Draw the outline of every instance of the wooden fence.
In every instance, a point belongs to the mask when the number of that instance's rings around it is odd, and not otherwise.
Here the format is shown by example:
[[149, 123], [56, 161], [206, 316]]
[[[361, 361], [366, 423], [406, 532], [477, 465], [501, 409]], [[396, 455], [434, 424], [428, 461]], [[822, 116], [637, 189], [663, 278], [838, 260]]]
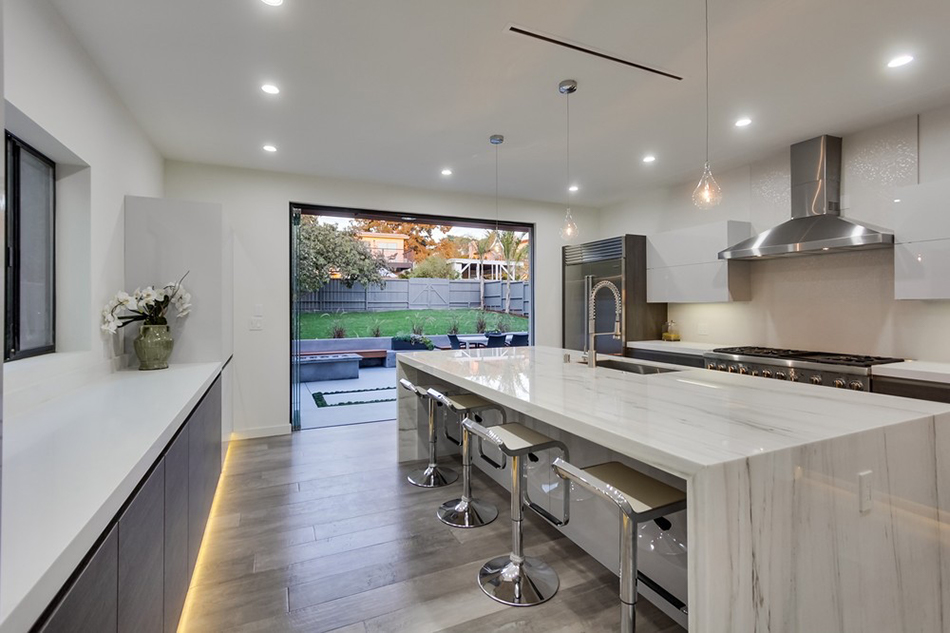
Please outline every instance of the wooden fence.
[[[454, 309], [477, 308], [481, 307], [479, 280], [455, 280], [428, 278], [387, 280], [382, 287], [373, 286], [365, 287], [356, 283], [351, 289], [338, 280], [332, 280], [317, 292], [302, 294], [299, 302], [301, 312], [376, 312], [397, 310]], [[530, 282], [510, 282], [511, 314], [528, 315], [530, 311]], [[504, 312], [506, 289], [506, 281], [485, 281], [485, 309]]]

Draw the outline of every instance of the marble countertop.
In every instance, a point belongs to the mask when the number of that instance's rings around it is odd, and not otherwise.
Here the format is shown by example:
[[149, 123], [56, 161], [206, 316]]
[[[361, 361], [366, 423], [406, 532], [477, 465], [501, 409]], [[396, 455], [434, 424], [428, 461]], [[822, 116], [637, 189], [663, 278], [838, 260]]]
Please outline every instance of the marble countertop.
[[23, 413], [6, 417], [3, 427], [2, 498], [3, 509], [0, 528], [0, 632], [28, 631], [121, 507], [222, 369], [221, 363], [178, 364], [158, 372], [118, 371]]
[[871, 368], [872, 376], [890, 377], [950, 384], [950, 363], [923, 361], [906, 361], [902, 362], [878, 365]]
[[632, 341], [627, 343], [627, 347], [631, 349], [638, 349], [700, 356], [707, 352], [717, 348], [726, 347], [730, 347], [728, 345], [685, 341], [672, 341], [653, 340], [649, 341]]
[[[756, 455], [949, 412], [950, 406], [877, 394], [831, 389], [817, 389], [812, 386], [698, 369], [684, 369], [664, 374], [640, 375], [602, 368], [592, 370], [583, 364], [563, 362], [566, 350], [546, 347], [527, 347], [400, 354], [399, 362], [505, 406], [685, 479], [706, 467]], [[655, 364], [626, 358], [625, 362]]]

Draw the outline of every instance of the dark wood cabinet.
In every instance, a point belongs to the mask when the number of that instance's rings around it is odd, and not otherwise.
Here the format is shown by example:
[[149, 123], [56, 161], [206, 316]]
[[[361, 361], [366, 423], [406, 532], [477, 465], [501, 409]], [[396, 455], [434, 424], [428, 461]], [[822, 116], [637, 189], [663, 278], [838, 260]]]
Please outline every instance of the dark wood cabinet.
[[164, 505], [165, 463], [162, 459], [153, 470], [118, 521], [118, 633], [163, 633], [164, 537]]
[[189, 577], [193, 574], [195, 564], [209, 516], [221, 468], [221, 386], [219, 377], [214, 383], [192, 415], [187, 430], [189, 435], [188, 526], [188, 563]]
[[105, 633], [117, 631], [118, 562], [118, 529], [115, 525], [92, 556], [86, 565], [45, 623], [40, 628], [41, 633]]
[[189, 583], [188, 534], [188, 513], [189, 435], [186, 427], [173, 441], [165, 455], [164, 518], [164, 592], [165, 596], [164, 613], [164, 630], [168, 633], [173, 633], [177, 630]]

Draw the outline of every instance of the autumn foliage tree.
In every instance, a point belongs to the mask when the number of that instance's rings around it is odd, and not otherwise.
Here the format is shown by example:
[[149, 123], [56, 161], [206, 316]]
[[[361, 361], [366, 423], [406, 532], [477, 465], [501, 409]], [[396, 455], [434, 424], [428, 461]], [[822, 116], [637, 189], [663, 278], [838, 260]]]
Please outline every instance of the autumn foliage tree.
[[393, 222], [369, 219], [361, 219], [353, 221], [358, 232], [391, 233], [404, 235], [408, 237], [406, 241], [406, 250], [411, 253], [412, 261], [420, 262], [434, 252], [439, 240], [435, 237], [436, 231], [446, 233], [453, 228], [449, 225], [431, 225], [412, 222]]

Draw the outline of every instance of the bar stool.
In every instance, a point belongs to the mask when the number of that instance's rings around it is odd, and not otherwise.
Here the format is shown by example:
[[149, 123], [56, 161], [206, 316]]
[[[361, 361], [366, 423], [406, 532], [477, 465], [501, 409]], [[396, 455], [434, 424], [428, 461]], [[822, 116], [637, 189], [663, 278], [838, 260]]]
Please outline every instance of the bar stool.
[[[437, 511], [438, 519], [448, 525], [460, 528], [473, 528], [487, 525], [497, 518], [499, 510], [492, 504], [472, 497], [471, 488], [471, 434], [466, 428], [464, 422], [471, 419], [478, 423], [482, 421], [481, 414], [489, 410], [499, 411], [503, 421], [507, 419], [504, 409], [476, 395], [466, 394], [448, 396], [430, 388], [429, 397], [459, 416], [461, 431], [462, 487], [461, 497], [443, 503]], [[499, 466], [482, 453], [482, 457], [495, 467]], [[448, 434], [446, 426], [446, 437], [454, 441]]]
[[621, 512], [620, 590], [621, 610], [621, 633], [634, 633], [636, 626], [637, 574], [637, 533], [638, 525], [686, 508], [686, 494], [649, 476], [634, 470], [618, 462], [610, 462], [581, 469], [560, 458], [556, 458], [552, 466], [557, 475], [578, 485], [616, 504]]
[[414, 471], [408, 475], [408, 481], [413, 485], [426, 488], [442, 487], [451, 484], [457, 480], [458, 474], [452, 469], [445, 467], [440, 467], [437, 463], [437, 449], [436, 402], [429, 395], [429, 387], [415, 385], [407, 379], [402, 378], [398, 381], [406, 389], [414, 393], [420, 400], [427, 402], [428, 412], [428, 463], [426, 468]]
[[503, 463], [497, 466], [504, 467], [505, 458], [511, 459], [511, 502], [512, 546], [510, 554], [494, 558], [483, 565], [478, 575], [478, 581], [483, 591], [494, 600], [512, 606], [531, 606], [543, 603], [555, 595], [559, 586], [559, 579], [553, 568], [537, 558], [524, 556], [523, 547], [523, 510], [525, 505], [553, 524], [559, 526], [568, 523], [569, 494], [565, 493], [562, 518], [558, 518], [530, 500], [525, 486], [526, 474], [523, 459], [530, 454], [551, 449], [559, 449], [564, 457], [568, 456], [567, 447], [561, 442], [520, 424], [511, 423], [486, 428], [469, 417], [463, 421], [463, 429], [479, 438], [480, 452], [482, 442], [486, 441], [498, 448], [503, 455]]

